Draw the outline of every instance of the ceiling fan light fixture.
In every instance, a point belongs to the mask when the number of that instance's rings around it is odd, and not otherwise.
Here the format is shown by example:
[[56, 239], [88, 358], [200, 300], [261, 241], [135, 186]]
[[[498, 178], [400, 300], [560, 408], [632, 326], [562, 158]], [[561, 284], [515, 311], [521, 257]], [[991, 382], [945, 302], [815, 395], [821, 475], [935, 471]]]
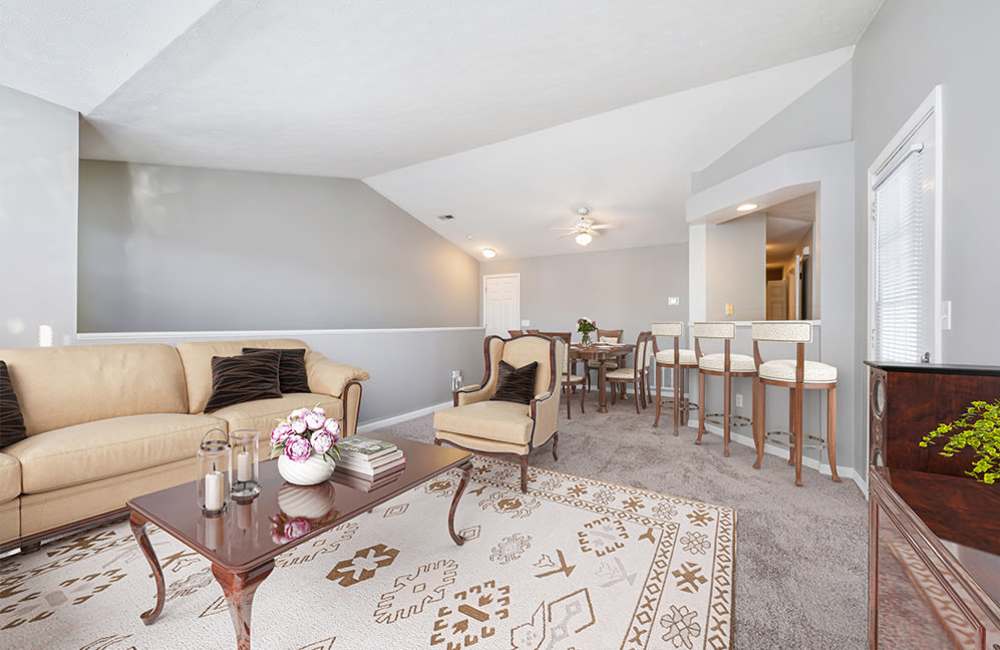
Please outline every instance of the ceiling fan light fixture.
[[480, 250], [484, 258], [489, 259], [496, 257], [497, 253], [495, 249], [487, 247]]
[[593, 236], [588, 232], [581, 232], [576, 235], [575, 238], [576, 243], [581, 246], [585, 246], [589, 245], [593, 241]]

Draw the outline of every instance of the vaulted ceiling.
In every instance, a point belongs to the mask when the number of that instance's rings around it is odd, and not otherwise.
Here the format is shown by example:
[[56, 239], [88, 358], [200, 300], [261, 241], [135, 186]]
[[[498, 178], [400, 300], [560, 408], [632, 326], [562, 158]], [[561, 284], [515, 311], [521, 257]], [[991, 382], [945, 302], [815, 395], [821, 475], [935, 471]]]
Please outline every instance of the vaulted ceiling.
[[[621, 221], [623, 238], [601, 238], [614, 247], [677, 238], [676, 229], [650, 225], [649, 219], [684, 220], [675, 198], [687, 191], [681, 178], [723, 152], [829, 72], [826, 63], [847, 56], [833, 51], [855, 44], [880, 0], [759, 0], [750, 4], [715, 0], [630, 1], [532, 0], [445, 2], [422, 0], [395, 2], [247, 0], [81, 0], [60, 3], [8, 0], [0, 3], [0, 83], [81, 111], [81, 156], [90, 158], [361, 178], [428, 223], [435, 210], [451, 210], [470, 231], [448, 237], [474, 250], [466, 236], [496, 239], [505, 256], [559, 252], [565, 242], [533, 247], [490, 230], [499, 215], [515, 215], [539, 234], [551, 223], [570, 221], [569, 209], [583, 202]], [[471, 156], [481, 175], [457, 174], [454, 156]], [[427, 181], [442, 195], [433, 202], [412, 186]], [[794, 61], [788, 79], [765, 71]], [[498, 178], [498, 168], [514, 164], [519, 178]], [[483, 163], [482, 151], [497, 152], [502, 163]], [[709, 128], [694, 123], [699, 112]]]

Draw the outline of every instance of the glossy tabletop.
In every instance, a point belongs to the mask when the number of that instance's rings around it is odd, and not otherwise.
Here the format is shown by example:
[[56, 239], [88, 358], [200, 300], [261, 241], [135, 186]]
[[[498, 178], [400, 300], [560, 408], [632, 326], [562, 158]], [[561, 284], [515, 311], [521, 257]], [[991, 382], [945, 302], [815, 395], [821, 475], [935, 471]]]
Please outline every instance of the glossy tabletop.
[[473, 455], [463, 450], [380, 436], [384, 440], [393, 442], [403, 451], [407, 464], [391, 482], [369, 491], [343, 483], [337, 474], [331, 481], [315, 486], [304, 487], [286, 483], [278, 473], [276, 459], [260, 464], [261, 493], [249, 503], [230, 502], [223, 514], [213, 517], [203, 515], [197, 503], [196, 482], [187, 483], [132, 499], [128, 503], [129, 508], [191, 547], [216, 564], [234, 571], [244, 571], [268, 561], [299, 544], [311, 539], [432, 478], [469, 461]]
[[631, 353], [635, 347], [634, 344], [604, 344], [596, 343], [588, 346], [584, 346], [577, 344], [571, 345], [571, 357], [575, 358], [593, 360], [600, 360], [618, 357]]

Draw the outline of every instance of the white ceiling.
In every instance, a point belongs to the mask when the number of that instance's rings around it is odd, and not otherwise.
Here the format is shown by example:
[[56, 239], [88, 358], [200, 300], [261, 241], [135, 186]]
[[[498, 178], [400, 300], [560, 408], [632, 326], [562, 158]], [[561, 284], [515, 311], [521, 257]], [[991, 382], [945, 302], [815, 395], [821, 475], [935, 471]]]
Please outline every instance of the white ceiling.
[[[450, 240], [476, 255], [484, 245], [495, 248], [501, 257], [519, 257], [613, 249], [687, 241], [684, 201], [689, 193], [690, 173], [717, 158], [850, 58], [850, 49], [844, 49], [706, 86], [665, 96], [469, 151], [364, 179], [369, 185]], [[577, 217], [572, 211], [583, 204], [591, 208], [594, 220], [615, 225], [585, 249], [549, 230], [553, 226], [571, 226]], [[443, 222], [436, 218], [442, 214], [454, 214], [455, 221]]]
[[86, 114], [96, 107], [211, 8], [218, 0], [176, 0], [162, 1], [142, 0], [72, 0], [60, 1], [24, 0], [1, 0], [0, 5], [0, 83]]
[[263, 0], [255, 2], [222, 1], [89, 115], [80, 142], [85, 157], [352, 177], [365, 177], [499, 141], [594, 114], [854, 44], [880, 0], [758, 0], [751, 3], [711, 0], [640, 2], [553, 0], [360, 2]]

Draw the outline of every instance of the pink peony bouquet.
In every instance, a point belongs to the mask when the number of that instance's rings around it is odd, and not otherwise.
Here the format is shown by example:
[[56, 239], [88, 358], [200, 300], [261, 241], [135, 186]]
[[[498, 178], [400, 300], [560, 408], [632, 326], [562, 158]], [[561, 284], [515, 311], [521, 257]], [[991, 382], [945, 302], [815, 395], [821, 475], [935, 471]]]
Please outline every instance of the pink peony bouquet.
[[314, 453], [336, 461], [340, 458], [337, 444], [340, 440], [340, 426], [336, 419], [326, 417], [325, 409], [317, 406], [311, 409], [307, 408], [295, 409], [273, 429], [271, 434], [272, 458], [282, 453], [291, 460], [297, 462], [306, 462]]
[[272, 539], [275, 543], [282, 544], [290, 542], [309, 533], [313, 530], [313, 524], [309, 519], [302, 517], [297, 517], [291, 518], [284, 515], [279, 515], [271, 517], [272, 525]]

